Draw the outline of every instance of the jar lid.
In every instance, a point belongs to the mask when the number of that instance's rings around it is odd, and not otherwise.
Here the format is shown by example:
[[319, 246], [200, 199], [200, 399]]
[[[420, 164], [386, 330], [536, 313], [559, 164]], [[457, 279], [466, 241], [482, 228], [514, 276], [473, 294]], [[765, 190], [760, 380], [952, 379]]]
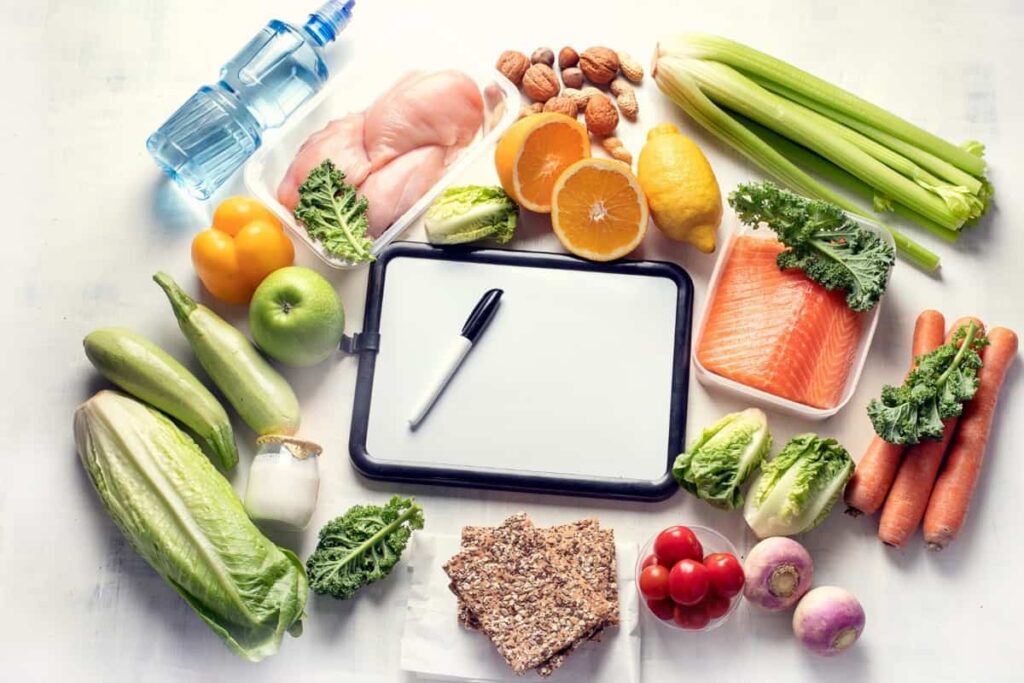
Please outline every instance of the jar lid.
[[322, 452], [322, 447], [315, 443], [285, 435], [269, 434], [258, 437], [256, 441], [258, 447], [267, 444], [276, 444], [284, 446], [295, 458], [302, 460], [312, 457], [318, 457]]

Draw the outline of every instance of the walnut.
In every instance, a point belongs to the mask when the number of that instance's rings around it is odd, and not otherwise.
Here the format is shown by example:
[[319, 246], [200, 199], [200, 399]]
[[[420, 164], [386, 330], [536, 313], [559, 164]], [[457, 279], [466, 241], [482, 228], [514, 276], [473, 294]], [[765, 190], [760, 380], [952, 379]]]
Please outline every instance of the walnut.
[[617, 126], [619, 117], [615, 106], [610, 99], [602, 94], [601, 96], [594, 96], [589, 98], [585, 111], [585, 119], [588, 130], [595, 135], [602, 136], [610, 135]]
[[496, 64], [496, 69], [517, 86], [521, 86], [524, 75], [530, 66], [530, 62], [526, 55], [517, 51], [505, 51], [500, 56]]
[[555, 58], [553, 52], [550, 48], [542, 47], [536, 49], [532, 54], [530, 60], [532, 64], [542, 63], [548, 66], [553, 66]]
[[577, 106], [574, 100], [570, 97], [562, 95], [551, 98], [543, 105], [543, 111], [548, 112], [556, 112], [564, 114], [572, 118], [576, 118], [578, 113]]
[[603, 47], [590, 47], [580, 55], [579, 65], [587, 79], [598, 85], [604, 85], [610, 83], [615, 77], [620, 67], [618, 56], [613, 50]]
[[558, 59], [559, 69], [565, 69], [575, 67], [579, 61], [579, 55], [573, 48], [566, 46], [559, 51]]
[[559, 81], [553, 70], [548, 65], [537, 63], [528, 68], [523, 78], [523, 88], [527, 96], [536, 101], [545, 102], [558, 94], [560, 89]]

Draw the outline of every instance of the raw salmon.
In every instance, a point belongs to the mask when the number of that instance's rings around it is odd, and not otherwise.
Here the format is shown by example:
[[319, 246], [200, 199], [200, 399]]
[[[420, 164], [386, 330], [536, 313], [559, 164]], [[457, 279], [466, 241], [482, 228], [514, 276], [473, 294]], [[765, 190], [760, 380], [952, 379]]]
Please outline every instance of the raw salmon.
[[754, 388], [816, 408], [831, 408], [839, 403], [859, 344], [864, 315], [849, 310], [842, 292], [829, 292], [797, 270], [780, 270], [775, 258], [785, 247], [775, 240], [741, 235], [733, 242], [713, 297], [698, 350], [698, 360], [706, 370]]

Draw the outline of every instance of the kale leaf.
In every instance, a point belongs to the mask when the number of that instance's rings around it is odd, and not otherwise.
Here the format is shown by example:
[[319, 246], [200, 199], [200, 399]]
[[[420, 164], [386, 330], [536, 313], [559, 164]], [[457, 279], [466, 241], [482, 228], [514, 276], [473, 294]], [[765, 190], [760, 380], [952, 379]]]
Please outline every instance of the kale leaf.
[[885, 290], [889, 274], [895, 260], [895, 249], [876, 233], [861, 226], [839, 207], [827, 202], [801, 196], [765, 182], [740, 184], [729, 196], [729, 204], [736, 211], [741, 222], [756, 228], [763, 223], [776, 232], [779, 241], [788, 248], [777, 256], [777, 263], [781, 269], [797, 268], [827, 289], [845, 291], [847, 304], [853, 311], [868, 311], [878, 302]]
[[302, 222], [311, 238], [321, 243], [329, 253], [352, 262], [374, 261], [374, 256], [370, 252], [373, 242], [368, 236], [367, 198], [357, 196], [357, 189], [345, 182], [345, 174], [336, 168], [332, 161], [326, 160], [311, 171], [299, 188], [299, 201], [293, 212], [296, 218]]
[[424, 523], [422, 508], [411, 499], [394, 496], [385, 506], [357, 505], [351, 508], [343, 515], [327, 523], [320, 531], [317, 547], [307, 560], [306, 565], [310, 586], [316, 593], [330, 595], [338, 599], [348, 599], [360, 588], [387, 576], [399, 560], [414, 530], [422, 528]]
[[972, 322], [956, 331], [952, 340], [929, 353], [915, 359], [915, 366], [901, 386], [885, 385], [879, 399], [874, 399], [868, 404], [867, 412], [877, 434], [887, 442], [900, 445], [914, 445], [925, 439], [942, 440], [944, 431], [944, 420], [961, 414], [964, 402], [972, 399], [978, 387], [977, 371], [984, 365], [978, 351], [989, 342], [976, 324]]

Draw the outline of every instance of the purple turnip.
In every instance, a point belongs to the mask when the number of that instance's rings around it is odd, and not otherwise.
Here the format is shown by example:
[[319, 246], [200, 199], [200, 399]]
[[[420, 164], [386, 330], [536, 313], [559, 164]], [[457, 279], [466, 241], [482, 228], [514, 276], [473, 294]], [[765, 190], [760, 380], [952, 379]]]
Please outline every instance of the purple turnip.
[[789, 608], [797, 602], [810, 587], [813, 575], [813, 562], [808, 552], [800, 543], [785, 537], [771, 537], [760, 542], [751, 549], [744, 563], [746, 582], [743, 595], [751, 602], [769, 611], [777, 611]]
[[793, 615], [793, 629], [799, 640], [811, 651], [822, 656], [832, 656], [843, 652], [855, 643], [860, 636], [865, 626], [865, 613], [859, 601], [850, 593], [844, 589], [831, 586], [822, 586], [809, 591], [799, 603]]

